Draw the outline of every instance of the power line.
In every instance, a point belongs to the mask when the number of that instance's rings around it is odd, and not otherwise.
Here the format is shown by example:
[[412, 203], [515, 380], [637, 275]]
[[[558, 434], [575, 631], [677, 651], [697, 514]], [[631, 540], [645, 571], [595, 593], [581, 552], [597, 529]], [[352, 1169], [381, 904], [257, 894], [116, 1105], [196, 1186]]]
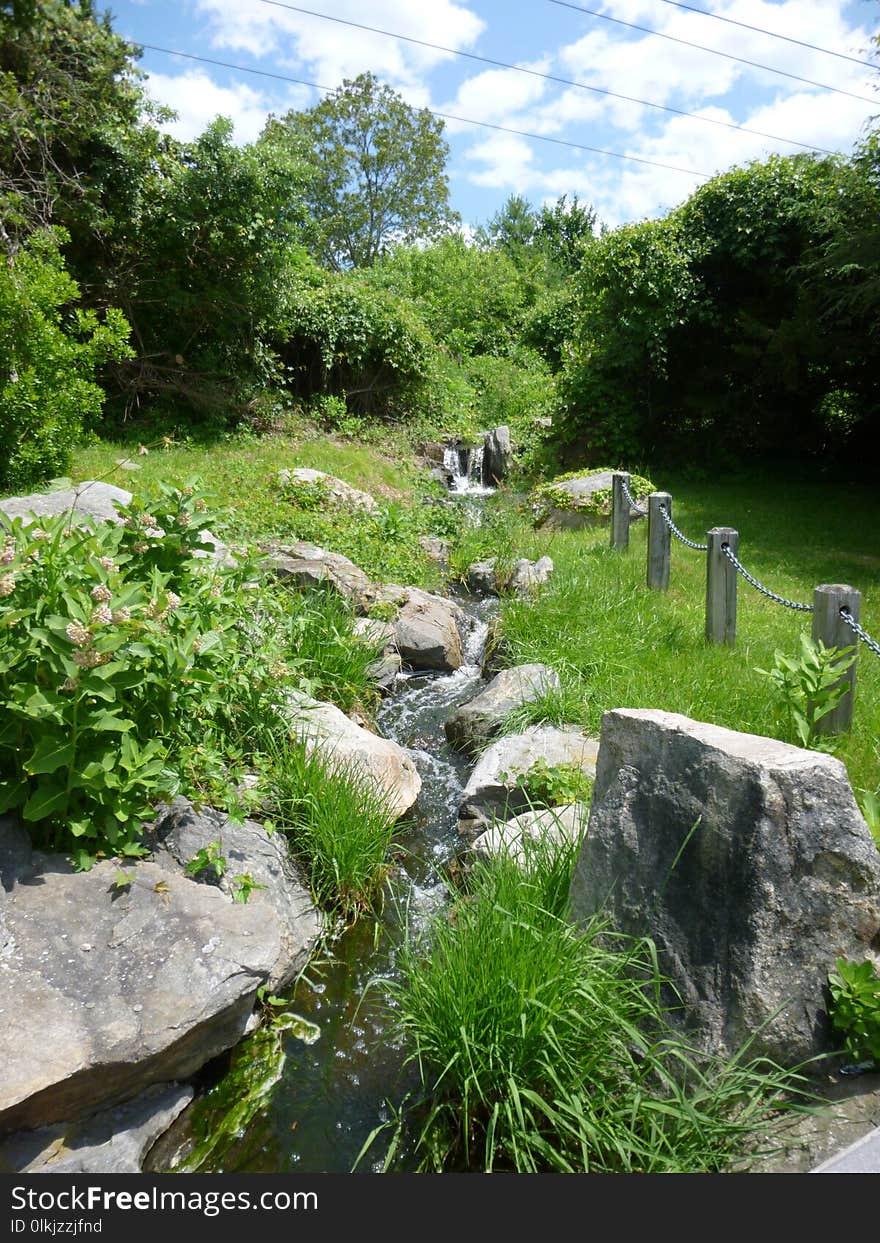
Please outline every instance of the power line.
[[727, 17], [684, 3], [679, 0], [659, 0], [659, 2], [709, 18], [758, 33], [814, 51], [841, 59], [873, 69], [879, 68], [876, 63], [834, 50], [790, 37], [764, 28]]
[[777, 68], [756, 62], [661, 32], [657, 30], [616, 18], [565, 0], [548, 0], [553, 4], [656, 37], [699, 50], [733, 61], [776, 74], [783, 77], [835, 93], [850, 97], [875, 106], [877, 101], [831, 85], [802, 77]]
[[497, 68], [508, 70], [561, 85], [577, 88], [597, 94], [699, 121], [703, 123], [734, 130], [828, 155], [836, 154], [827, 149], [744, 126], [616, 92], [488, 57], [436, 44], [410, 36], [403, 35], [383, 29], [276, 0], [259, 0], [265, 4], [316, 18], [449, 54]]
[[[435, 117], [566, 147], [681, 173], [708, 181], [714, 175], [699, 171], [606, 149], [481, 121], [425, 108], [421, 110]], [[312, 88], [327, 94], [336, 94], [340, 88], [333, 88], [294, 77], [214, 59], [199, 55], [142, 43], [136, 43], [140, 48], [245, 73]]]

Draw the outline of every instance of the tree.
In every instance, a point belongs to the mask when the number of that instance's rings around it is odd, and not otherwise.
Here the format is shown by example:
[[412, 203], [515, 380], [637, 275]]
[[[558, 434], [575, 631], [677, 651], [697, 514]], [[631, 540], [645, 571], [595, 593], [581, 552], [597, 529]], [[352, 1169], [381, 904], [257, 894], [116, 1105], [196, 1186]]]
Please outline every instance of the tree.
[[516, 262], [522, 264], [534, 240], [537, 227], [537, 217], [528, 200], [523, 195], [511, 194], [500, 209], [489, 221], [487, 225], [477, 230], [477, 240], [483, 247], [500, 249]]
[[288, 113], [282, 120], [270, 118], [263, 139], [277, 142], [285, 136], [314, 167], [315, 177], [305, 192], [305, 203], [317, 226], [316, 250], [322, 261], [334, 269], [371, 265], [394, 244], [418, 242], [449, 229], [458, 219], [448, 206], [448, 183], [444, 170], [449, 148], [442, 136], [443, 124], [426, 110], [414, 110], [370, 72], [345, 81], [339, 90], [308, 111]]

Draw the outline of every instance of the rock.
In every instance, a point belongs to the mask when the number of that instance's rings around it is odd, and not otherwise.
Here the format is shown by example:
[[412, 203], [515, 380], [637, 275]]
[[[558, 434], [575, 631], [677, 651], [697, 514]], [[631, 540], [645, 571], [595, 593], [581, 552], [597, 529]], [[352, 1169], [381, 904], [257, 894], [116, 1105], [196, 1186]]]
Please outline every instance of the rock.
[[347, 600], [359, 605], [374, 589], [374, 585], [364, 572], [346, 557], [305, 542], [298, 542], [294, 544], [274, 547], [266, 560], [269, 567], [281, 580], [291, 580], [300, 587], [313, 588], [332, 588]]
[[488, 623], [481, 665], [481, 676], [485, 679], [489, 679], [506, 667], [510, 666], [512, 655], [509, 645], [504, 637], [502, 617], [496, 615], [490, 619]]
[[552, 417], [548, 416], [539, 416], [534, 419], [535, 425], [543, 429], [548, 429], [552, 427], [553, 423]]
[[[537, 515], [540, 524], [551, 529], [565, 529], [599, 525], [609, 521], [611, 509], [611, 491], [613, 484], [613, 472], [609, 471], [586, 472], [580, 477], [552, 481], [538, 490]], [[634, 507], [630, 512], [631, 521], [643, 516]], [[603, 492], [608, 495], [600, 497], [595, 494]], [[553, 498], [555, 493], [564, 503]]]
[[561, 806], [527, 811], [504, 823], [498, 822], [477, 837], [471, 846], [474, 852], [489, 858], [504, 854], [521, 863], [527, 860], [529, 845], [547, 840], [561, 845], [567, 842], [578, 843], [586, 827], [589, 809], [585, 804], [577, 803]]
[[763, 1054], [786, 1066], [829, 1052], [840, 1041], [831, 1039], [826, 1012], [826, 978], [837, 957], [875, 960], [880, 918], [880, 856], [855, 802], [843, 764], [830, 756], [654, 710], [618, 710], [604, 714], [590, 824], [570, 890], [573, 916], [581, 920], [605, 904], [617, 927], [626, 934], [651, 936], [657, 943], [663, 968], [681, 995], [684, 1008], [672, 1014], [702, 1046], [729, 1054], [754, 1037], [748, 1056]]
[[396, 635], [395, 628], [391, 623], [368, 617], [360, 617], [355, 620], [353, 627], [354, 634], [370, 646], [383, 653], [396, 652]]
[[322, 920], [290, 857], [285, 836], [280, 833], [268, 834], [262, 825], [250, 820], [238, 825], [231, 823], [228, 817], [209, 808], [197, 812], [187, 799], [179, 797], [163, 808], [147, 834], [147, 841], [154, 849], [154, 859], [158, 865], [180, 874], [203, 847], [218, 841], [226, 861], [225, 873], [219, 878], [214, 868], [204, 870], [193, 878], [197, 882], [216, 885], [231, 897], [237, 889], [235, 877], [246, 875], [263, 888], [255, 888], [249, 895], [247, 905], [270, 907], [278, 925], [279, 955], [268, 971], [267, 986], [278, 993], [299, 974], [308, 961], [322, 928]]
[[281, 469], [278, 478], [282, 487], [293, 484], [311, 485], [320, 489], [336, 507], [372, 512], [378, 512], [379, 505], [373, 496], [350, 485], [346, 482], [324, 472], [308, 468]]
[[429, 559], [440, 564], [447, 562], [449, 551], [449, 542], [438, 537], [424, 535], [419, 537], [419, 545]]
[[71, 522], [75, 523], [83, 519], [89, 522], [104, 521], [119, 523], [120, 518], [114, 504], [128, 505], [132, 499], [132, 493], [107, 483], [96, 481], [85, 481], [74, 487], [16, 497], [11, 497], [0, 500], [0, 512], [10, 518], [21, 517], [27, 519], [33, 516], [42, 517], [71, 513]]
[[445, 451], [445, 446], [442, 442], [434, 441], [428, 441], [422, 447], [422, 455], [426, 461], [433, 464], [443, 466]]
[[151, 1148], [193, 1098], [194, 1090], [190, 1085], [160, 1084], [125, 1104], [80, 1120], [31, 1131], [15, 1133], [0, 1142], [0, 1169], [25, 1173], [54, 1174], [136, 1174], [141, 1172], [143, 1160]]
[[505, 575], [500, 575], [497, 569], [497, 559], [493, 558], [472, 563], [467, 569], [467, 588], [474, 595], [498, 595], [504, 593], [509, 593], [522, 597], [530, 595], [548, 579], [554, 568], [552, 559], [545, 556], [534, 562], [524, 558], [515, 561], [512, 570]]
[[545, 556], [534, 562], [524, 559], [517, 560], [506, 585], [505, 589], [515, 595], [523, 597], [533, 594], [539, 586], [548, 580], [555, 567], [551, 557]]
[[370, 782], [388, 798], [390, 819], [399, 819], [415, 803], [421, 788], [421, 779], [410, 755], [396, 743], [372, 733], [352, 721], [333, 705], [317, 701], [302, 694], [289, 696], [292, 713], [291, 725], [310, 755], [317, 749], [328, 762], [350, 767]]
[[373, 590], [372, 599], [379, 603], [394, 603], [399, 610], [393, 621], [398, 652], [406, 666], [416, 669], [437, 669], [449, 672], [459, 668], [464, 663], [463, 638], [470, 630], [469, 620], [460, 608], [452, 601], [414, 587], [402, 587], [391, 584]]
[[427, 476], [434, 482], [438, 483], [447, 488], [448, 488], [453, 478], [452, 472], [448, 469], [442, 466], [438, 466], [430, 469]]
[[504, 736], [488, 747], [476, 764], [461, 795], [459, 831], [466, 836], [477, 836], [495, 819], [505, 821], [517, 814], [531, 809], [528, 798], [518, 781], [541, 758], [550, 766], [578, 764], [588, 776], [594, 776], [598, 742], [573, 725], [562, 728], [534, 725], [519, 734]]
[[398, 652], [390, 652], [378, 658], [367, 667], [366, 673], [368, 678], [379, 690], [387, 693], [392, 690], [398, 675], [402, 669], [402, 660]]
[[509, 475], [513, 461], [513, 454], [509, 429], [505, 424], [489, 432], [485, 437], [482, 469], [484, 485], [495, 486]]
[[536, 663], [517, 666], [500, 671], [484, 690], [473, 699], [457, 708], [445, 723], [446, 737], [453, 746], [472, 751], [498, 731], [509, 713], [516, 708], [560, 687], [559, 675], [546, 665]]
[[498, 580], [496, 570], [496, 557], [482, 561], [477, 561], [468, 566], [466, 579], [468, 591], [475, 595], [498, 595]]
[[133, 879], [128, 887], [115, 887], [119, 863], [105, 860], [87, 872], [75, 873], [65, 856], [34, 853], [25, 865], [20, 843], [0, 828], [0, 856], [13, 856], [3, 873], [13, 884], [0, 895], [7, 940], [0, 962], [0, 1133], [54, 1124], [129, 1099], [156, 1083], [183, 1080], [243, 1037], [259, 989], [282, 955], [278, 919], [268, 902], [233, 903], [218, 887], [198, 883], [149, 860], [126, 866]]

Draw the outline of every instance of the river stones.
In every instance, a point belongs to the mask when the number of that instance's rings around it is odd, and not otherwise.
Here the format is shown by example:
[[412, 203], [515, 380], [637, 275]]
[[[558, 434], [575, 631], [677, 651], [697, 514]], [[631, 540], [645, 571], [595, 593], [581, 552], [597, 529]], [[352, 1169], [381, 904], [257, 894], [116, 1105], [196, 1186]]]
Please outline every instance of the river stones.
[[298, 485], [313, 489], [327, 500], [328, 504], [332, 507], [372, 513], [377, 512], [380, 506], [373, 496], [333, 476], [321, 471], [309, 468], [285, 469], [279, 472], [278, 479], [283, 489]]
[[464, 664], [464, 639], [471, 629], [469, 620], [461, 608], [452, 601], [417, 588], [390, 584], [374, 588], [371, 602], [382, 605], [394, 605], [398, 611], [391, 619], [395, 634], [397, 649], [405, 665], [410, 668], [453, 672]]
[[406, 813], [415, 803], [421, 788], [421, 779], [410, 754], [396, 743], [379, 736], [358, 725], [333, 705], [315, 700], [301, 693], [289, 695], [289, 711], [291, 730], [304, 745], [309, 755], [317, 751], [326, 764], [345, 767], [373, 785], [387, 801], [389, 817], [396, 820]]
[[531, 809], [529, 799], [520, 781], [536, 762], [543, 759], [548, 766], [576, 764], [590, 777], [594, 776], [598, 743], [576, 726], [558, 727], [535, 725], [517, 734], [501, 737], [483, 752], [469, 778], [461, 797], [459, 812], [459, 832], [466, 837], [475, 838], [495, 820], [506, 821], [517, 814]]
[[531, 810], [520, 814], [505, 822], [497, 822], [475, 839], [471, 848], [477, 854], [490, 858], [506, 855], [522, 865], [527, 861], [530, 847], [543, 842], [555, 843], [561, 845], [566, 842], [579, 843], [586, 826], [590, 807], [582, 803], [574, 803], [556, 807]]
[[288, 545], [272, 547], [267, 558], [267, 566], [278, 578], [303, 588], [328, 588], [334, 590], [348, 601], [358, 604], [367, 598], [374, 589], [372, 582], [360, 568], [347, 558], [306, 542], [298, 542]]
[[446, 737], [452, 745], [464, 750], [473, 751], [500, 729], [511, 711], [527, 702], [537, 699], [560, 686], [559, 675], [547, 665], [536, 663], [517, 666], [500, 671], [482, 692], [456, 710], [445, 723]]
[[554, 566], [552, 559], [546, 556], [534, 562], [524, 558], [516, 560], [510, 570], [505, 573], [499, 573], [497, 566], [497, 557], [472, 563], [468, 568], [466, 577], [468, 589], [474, 595], [498, 595], [507, 593], [522, 597], [532, 595], [552, 574]]

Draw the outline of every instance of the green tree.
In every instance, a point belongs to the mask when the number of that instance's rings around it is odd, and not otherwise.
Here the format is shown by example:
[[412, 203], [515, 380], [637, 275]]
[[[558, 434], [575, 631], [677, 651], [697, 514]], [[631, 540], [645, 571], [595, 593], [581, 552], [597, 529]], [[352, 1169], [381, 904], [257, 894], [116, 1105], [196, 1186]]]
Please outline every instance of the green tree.
[[426, 110], [412, 109], [394, 91], [369, 72], [344, 82], [339, 90], [308, 111], [288, 113], [282, 120], [270, 119], [263, 136], [274, 143], [285, 137], [314, 167], [315, 176], [305, 191], [305, 203], [317, 227], [316, 251], [322, 261], [335, 270], [370, 265], [394, 245], [424, 240], [448, 229], [458, 219], [448, 206], [448, 182], [444, 171], [449, 149], [442, 135], [444, 125]]

